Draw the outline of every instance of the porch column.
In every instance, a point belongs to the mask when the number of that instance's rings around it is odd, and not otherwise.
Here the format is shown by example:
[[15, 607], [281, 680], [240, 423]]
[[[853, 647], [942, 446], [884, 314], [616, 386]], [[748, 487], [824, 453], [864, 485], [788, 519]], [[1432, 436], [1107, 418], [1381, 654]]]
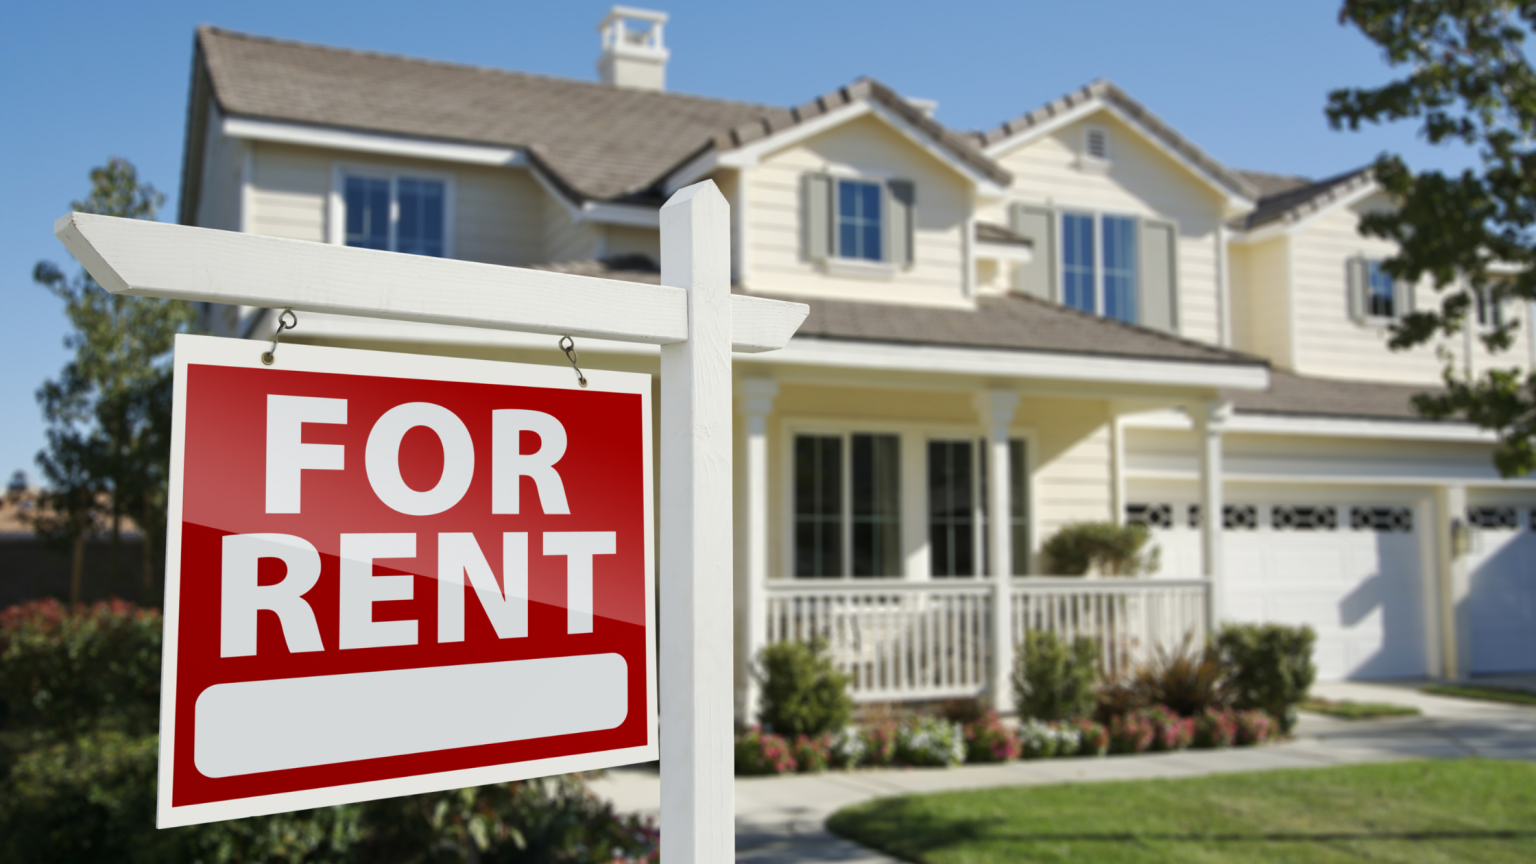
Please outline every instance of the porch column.
[[1220, 400], [1189, 406], [1189, 412], [1194, 422], [1200, 459], [1199, 484], [1200, 489], [1201, 523], [1202, 574], [1208, 583], [1207, 629], [1213, 634], [1224, 613], [1222, 550], [1224, 519], [1222, 451], [1222, 434], [1224, 426], [1231, 414], [1231, 404]]
[[1010, 712], [1014, 709], [1011, 682], [1014, 661], [1014, 646], [1011, 628], [1011, 602], [1010, 581], [1012, 573], [1011, 526], [1011, 494], [1009, 454], [1009, 432], [1019, 400], [1018, 394], [1010, 391], [991, 391], [977, 395], [977, 407], [987, 431], [987, 520], [988, 556], [993, 583], [992, 634], [991, 654], [994, 660], [990, 685], [992, 707], [1000, 713]]
[[1467, 497], [1465, 485], [1453, 484], [1436, 488], [1435, 515], [1436, 579], [1435, 590], [1437, 613], [1435, 622], [1439, 637], [1438, 677], [1449, 680], [1455, 680], [1466, 676], [1470, 668], [1470, 632], [1462, 617], [1469, 585], [1466, 556], [1470, 542], [1471, 528], [1467, 521]]
[[759, 688], [751, 673], [757, 653], [766, 643], [766, 582], [769, 577], [769, 483], [767, 421], [780, 385], [771, 379], [749, 378], [742, 381], [739, 393], [746, 429], [745, 452], [746, 467], [744, 496], [746, 505], [745, 542], [746, 585], [742, 594], [742, 633], [738, 643], [744, 673], [738, 686], [737, 699], [738, 720], [746, 724], [754, 722], [758, 709]]

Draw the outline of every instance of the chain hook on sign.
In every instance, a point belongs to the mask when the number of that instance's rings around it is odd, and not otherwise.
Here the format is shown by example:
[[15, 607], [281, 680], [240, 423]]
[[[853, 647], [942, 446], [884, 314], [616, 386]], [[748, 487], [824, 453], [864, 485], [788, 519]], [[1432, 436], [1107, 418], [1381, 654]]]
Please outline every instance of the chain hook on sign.
[[278, 345], [281, 334], [285, 329], [295, 329], [297, 324], [297, 317], [291, 308], [286, 308], [278, 315], [278, 326], [273, 335], [271, 346], [268, 351], [261, 354], [261, 360], [264, 365], [273, 365], [275, 358], [275, 351]]
[[588, 382], [584, 375], [579, 367], [579, 361], [572, 337], [564, 335], [558, 344], [560, 348], [566, 355], [576, 373], [580, 387], [585, 388], [588, 386]]

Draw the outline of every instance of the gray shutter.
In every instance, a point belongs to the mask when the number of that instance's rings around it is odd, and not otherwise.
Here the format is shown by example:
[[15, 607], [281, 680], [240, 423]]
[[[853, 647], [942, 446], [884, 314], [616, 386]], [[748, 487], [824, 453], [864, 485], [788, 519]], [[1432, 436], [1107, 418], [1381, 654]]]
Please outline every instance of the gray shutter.
[[1415, 293], [1414, 286], [1409, 283], [1399, 281], [1394, 283], [1394, 306], [1395, 318], [1402, 319], [1415, 311]]
[[1369, 278], [1368, 264], [1365, 258], [1356, 256], [1346, 260], [1346, 279], [1348, 311], [1349, 317], [1356, 322], [1364, 322], [1368, 309], [1366, 299], [1366, 294]]
[[1177, 280], [1176, 257], [1177, 227], [1170, 222], [1141, 220], [1139, 233], [1138, 294], [1139, 323], [1143, 326], [1171, 333], [1177, 333]]
[[1013, 204], [1010, 209], [1010, 228], [1018, 234], [1030, 238], [1033, 242], [1031, 262], [1019, 266], [1019, 291], [1047, 300], [1055, 300], [1058, 294], [1055, 284], [1056, 266], [1056, 244], [1055, 240], [1056, 212], [1051, 208], [1022, 204]]
[[804, 236], [804, 247], [806, 258], [812, 261], [824, 261], [832, 255], [832, 204], [833, 184], [830, 175], [815, 173], [806, 173], [802, 181], [802, 209]]
[[886, 183], [887, 193], [886, 197], [889, 222], [887, 231], [888, 243], [887, 260], [901, 267], [910, 266], [914, 260], [915, 188], [910, 180], [891, 180]]

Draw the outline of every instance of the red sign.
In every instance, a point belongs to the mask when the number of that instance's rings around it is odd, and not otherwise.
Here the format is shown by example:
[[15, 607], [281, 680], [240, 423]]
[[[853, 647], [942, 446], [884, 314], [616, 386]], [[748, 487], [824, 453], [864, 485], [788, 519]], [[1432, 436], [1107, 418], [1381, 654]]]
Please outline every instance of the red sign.
[[595, 371], [581, 389], [571, 369], [283, 344], [270, 368], [259, 361], [264, 344], [181, 335], [177, 341], [167, 574], [158, 825], [166, 827], [612, 766], [656, 759], [650, 375]]

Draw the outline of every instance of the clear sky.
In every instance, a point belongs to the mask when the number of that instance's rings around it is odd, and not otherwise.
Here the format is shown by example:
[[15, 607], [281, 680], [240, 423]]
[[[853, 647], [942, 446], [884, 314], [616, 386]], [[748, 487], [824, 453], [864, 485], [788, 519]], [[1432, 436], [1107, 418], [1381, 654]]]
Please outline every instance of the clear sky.
[[[1405, 153], [1416, 167], [1461, 164], [1465, 155], [1427, 149], [1407, 126], [1353, 134], [1330, 132], [1321, 112], [1329, 89], [1382, 82], [1390, 75], [1372, 44], [1337, 23], [1338, 0], [1137, 2], [1133, 0], [1075, 0], [1071, 2], [857, 2], [834, 0], [739, 3], [656, 0], [654, 7], [669, 12], [670, 90], [778, 105], [797, 104], [863, 75], [875, 77], [906, 95], [938, 100], [937, 119], [958, 129], [987, 128], [1098, 78], [1111, 79], [1212, 155], [1233, 167], [1322, 177], [1365, 164], [1386, 148]], [[0, 281], [7, 329], [0, 340], [0, 480], [19, 467], [35, 478], [34, 455], [44, 442], [34, 391], [67, 360], [59, 302], [31, 282], [32, 267], [42, 257], [69, 262], [50, 226], [88, 188], [87, 171], [112, 155], [128, 158], [168, 197], [161, 219], [175, 220], [194, 27], [201, 23], [276, 37], [588, 80], [595, 79], [598, 23], [610, 3], [437, 0], [431, 3], [264, 0], [260, 2], [8, 3], [0, 24], [0, 182], [7, 206], [0, 208]]]

